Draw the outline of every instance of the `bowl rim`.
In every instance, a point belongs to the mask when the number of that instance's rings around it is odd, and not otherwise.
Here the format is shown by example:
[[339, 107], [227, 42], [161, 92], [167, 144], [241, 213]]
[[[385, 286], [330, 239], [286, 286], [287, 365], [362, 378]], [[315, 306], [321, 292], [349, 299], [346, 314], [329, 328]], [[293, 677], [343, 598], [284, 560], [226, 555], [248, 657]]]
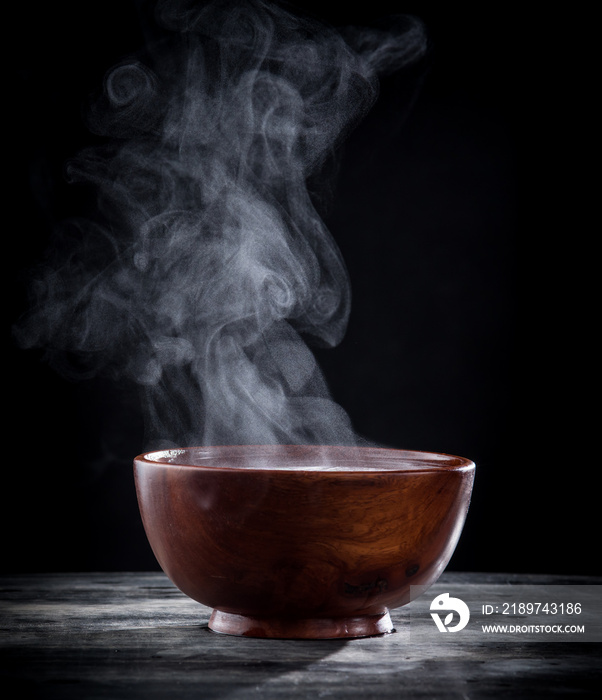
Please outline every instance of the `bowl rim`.
[[[376, 446], [314, 445], [201, 445], [195, 446], [159, 449], [143, 452], [134, 458], [134, 463], [169, 468], [207, 470], [213, 472], [225, 472], [307, 474], [346, 474], [400, 474], [435, 473], [443, 471], [463, 472], [476, 470], [475, 462], [467, 458], [447, 453]], [[397, 458], [400, 462], [400, 466], [363, 467], [359, 465], [329, 469], [325, 466], [291, 466], [287, 467], [205, 464], [188, 464], [176, 458], [187, 453], [204, 450], [212, 451], [272, 449], [275, 451], [279, 448], [285, 450], [321, 449], [333, 451], [356, 450], [365, 459], [368, 452], [376, 453], [380, 457]], [[418, 465], [407, 465], [414, 460]], [[168, 456], [169, 460], [160, 458]], [[212, 459], [209, 454], [206, 459]]]

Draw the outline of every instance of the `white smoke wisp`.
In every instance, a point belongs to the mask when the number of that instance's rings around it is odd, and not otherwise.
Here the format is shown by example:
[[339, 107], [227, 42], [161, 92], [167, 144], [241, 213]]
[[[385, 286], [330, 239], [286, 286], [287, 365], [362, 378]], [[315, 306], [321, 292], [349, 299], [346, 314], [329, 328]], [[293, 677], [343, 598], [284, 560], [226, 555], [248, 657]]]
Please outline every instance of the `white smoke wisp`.
[[103, 145], [86, 149], [67, 167], [71, 181], [92, 184], [98, 193], [99, 215], [94, 221], [67, 221], [32, 285], [34, 306], [16, 334], [23, 347], [45, 346], [48, 360], [64, 372], [74, 371], [73, 357], [80, 374], [99, 372], [130, 378], [141, 387], [149, 427], [149, 446], [232, 444], [354, 444], [357, 439], [345, 411], [332, 400], [306, 339], [333, 347], [343, 338], [350, 308], [349, 281], [339, 250], [313, 205], [307, 185], [374, 102], [378, 89], [377, 74], [401, 67], [424, 52], [424, 33], [420, 21], [404, 18], [393, 32], [351, 30], [345, 39], [329, 27], [293, 16], [275, 3], [258, 0], [200, 3], [178, 1], [158, 3], [156, 14], [165, 37], [108, 72], [100, 97], [88, 112], [90, 130], [106, 138]]

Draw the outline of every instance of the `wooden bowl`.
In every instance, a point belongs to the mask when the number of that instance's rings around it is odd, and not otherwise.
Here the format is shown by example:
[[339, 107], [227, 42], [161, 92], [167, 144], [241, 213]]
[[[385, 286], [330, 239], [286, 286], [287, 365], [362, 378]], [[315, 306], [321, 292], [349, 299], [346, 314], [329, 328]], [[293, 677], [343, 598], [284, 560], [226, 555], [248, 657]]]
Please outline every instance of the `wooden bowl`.
[[463, 526], [471, 495], [475, 466], [470, 460], [449, 455], [378, 448], [295, 446], [225, 446], [169, 450], [139, 455], [134, 462], [135, 481], [141, 514], [148, 539], [161, 567], [178, 588], [193, 599], [214, 609], [209, 625], [215, 632], [258, 637], [287, 638], [332, 638], [366, 636], [392, 632], [389, 610], [410, 602], [410, 585], [428, 586], [435, 582], [449, 561]]

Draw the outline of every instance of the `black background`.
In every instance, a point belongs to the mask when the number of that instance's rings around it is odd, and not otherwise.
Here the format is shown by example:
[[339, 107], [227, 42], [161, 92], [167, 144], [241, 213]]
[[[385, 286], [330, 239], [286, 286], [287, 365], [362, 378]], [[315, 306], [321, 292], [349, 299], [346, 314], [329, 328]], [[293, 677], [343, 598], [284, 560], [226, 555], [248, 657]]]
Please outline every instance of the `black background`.
[[[588, 78], [587, 16], [558, 16], [491, 3], [374, 2], [359, 9], [325, 10], [322, 3], [297, 3], [335, 24], [363, 23], [390, 12], [412, 13], [424, 19], [431, 39], [428, 60], [411, 74], [385, 80], [377, 105], [348, 141], [327, 221], [348, 265], [354, 293], [349, 331], [338, 349], [317, 353], [333, 393], [363, 436], [388, 446], [460, 454], [477, 462], [477, 475], [469, 517], [449, 569], [580, 574], [599, 573], [597, 505], [599, 501], [595, 378], [592, 347], [595, 322], [587, 262], [595, 257], [588, 99], [593, 87]], [[92, 140], [80, 116], [88, 94], [100, 86], [105, 70], [142, 44], [135, 3], [122, 0], [30, 4], [10, 14], [5, 39], [12, 38], [7, 93], [5, 248], [8, 311], [5, 442], [2, 495], [3, 571], [140, 570], [158, 568], [141, 527], [133, 486], [131, 459], [143, 449], [141, 419], [134, 388], [99, 378], [73, 383], [60, 378], [40, 360], [40, 353], [16, 348], [9, 328], [26, 308], [27, 271], [45, 250], [54, 224], [77, 211], [81, 203], [63, 178], [64, 161]]]

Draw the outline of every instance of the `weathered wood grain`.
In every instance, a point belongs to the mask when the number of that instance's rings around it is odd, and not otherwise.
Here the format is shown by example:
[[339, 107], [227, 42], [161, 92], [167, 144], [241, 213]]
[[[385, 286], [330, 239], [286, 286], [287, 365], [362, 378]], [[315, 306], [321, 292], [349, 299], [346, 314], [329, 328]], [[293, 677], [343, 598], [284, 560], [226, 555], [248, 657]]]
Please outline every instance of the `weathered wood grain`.
[[[350, 640], [277, 640], [234, 637], [217, 634], [208, 629], [210, 610], [181, 594], [162, 573], [101, 573], [7, 576], [0, 579], [0, 667], [3, 688], [14, 687], [11, 697], [31, 697], [66, 700], [185, 698], [294, 698], [482, 698], [486, 697], [545, 698], [576, 692], [585, 697], [600, 685], [600, 645], [592, 643], [470, 644], [436, 645], [409, 643], [409, 608], [398, 608], [391, 613], [397, 632], [387, 636]], [[588, 582], [583, 579], [497, 575], [445, 574], [431, 590], [434, 595], [452, 582], [479, 584]]]

